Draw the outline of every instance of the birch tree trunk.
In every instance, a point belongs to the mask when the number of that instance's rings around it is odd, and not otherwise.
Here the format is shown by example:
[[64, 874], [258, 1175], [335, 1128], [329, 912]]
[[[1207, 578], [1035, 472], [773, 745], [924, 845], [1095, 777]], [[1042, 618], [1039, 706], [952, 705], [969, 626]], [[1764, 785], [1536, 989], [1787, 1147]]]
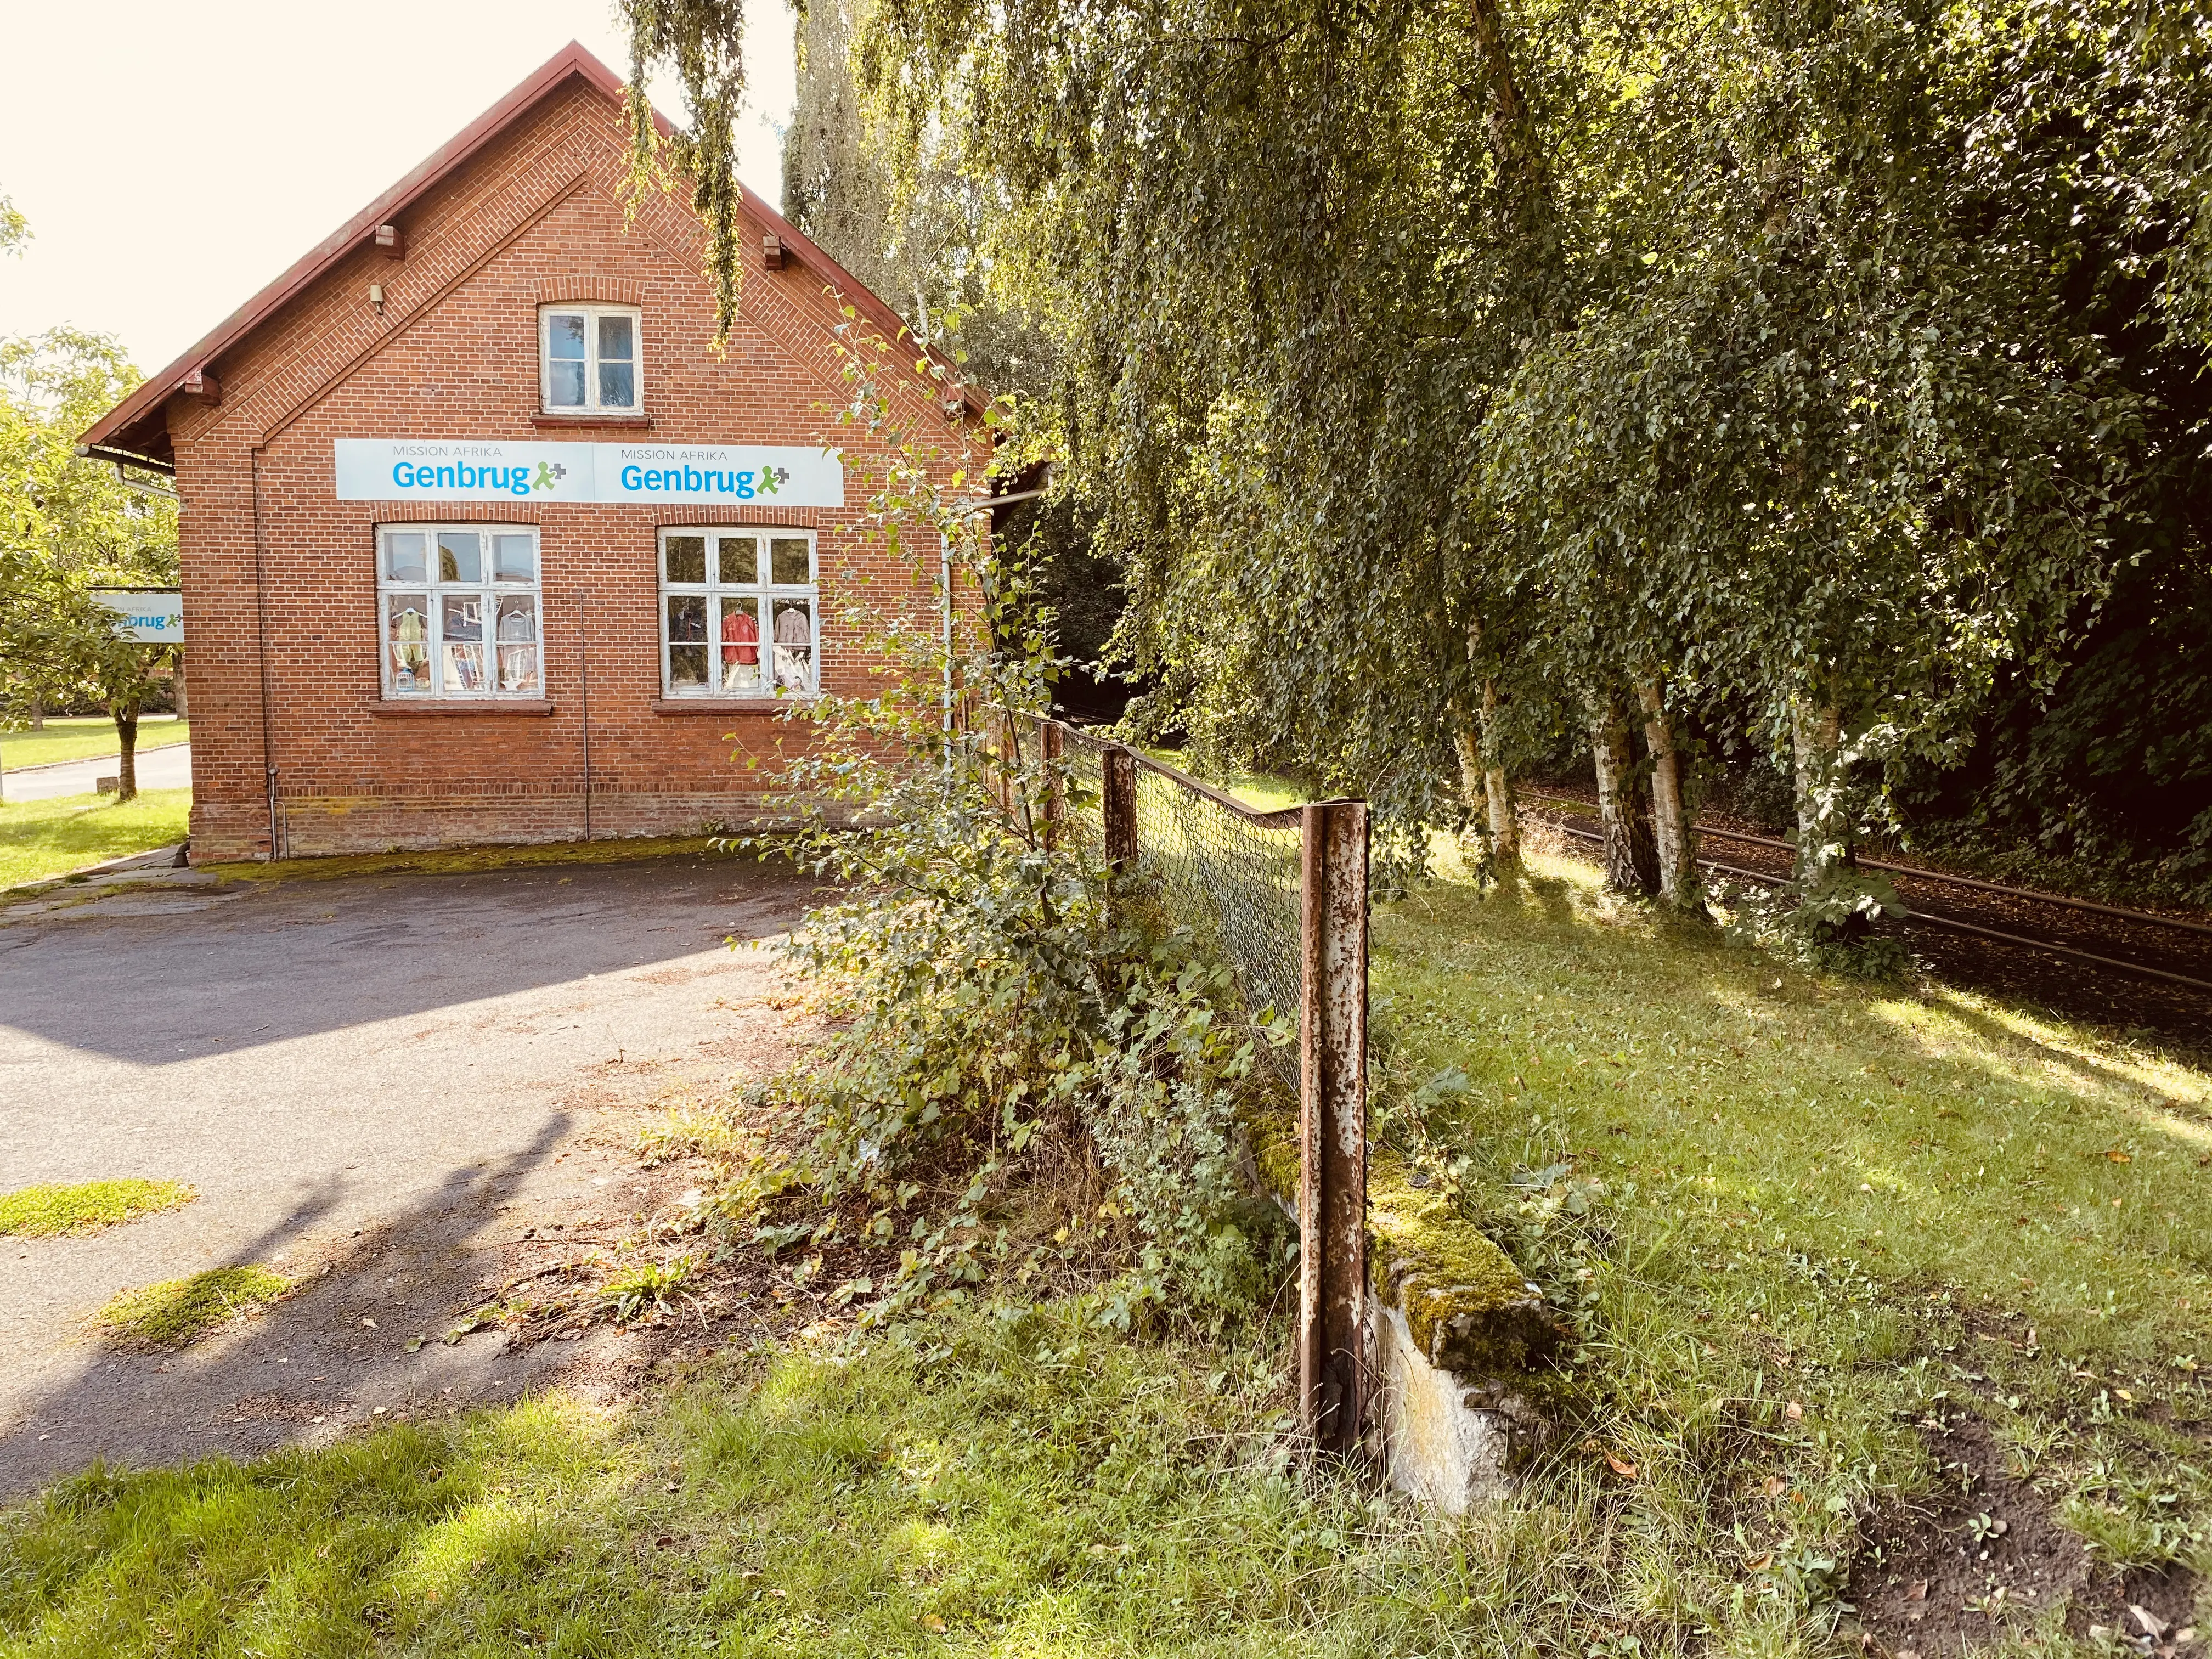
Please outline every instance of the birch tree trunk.
[[1501, 872], [1518, 872], [1521, 859], [1521, 841], [1516, 805], [1508, 774], [1503, 766], [1495, 763], [1496, 746], [1492, 730], [1498, 702], [1494, 681], [1485, 680], [1481, 725], [1485, 792], [1488, 809], [1492, 854]]
[[1484, 863], [1494, 863], [1496, 855], [1494, 836], [1488, 830], [1495, 811], [1489, 800], [1487, 774], [1483, 760], [1481, 735], [1478, 728], [1463, 717], [1455, 720], [1455, 742], [1459, 767], [1462, 798], [1475, 836], [1486, 843], [1480, 856]]
[[1616, 690], [1592, 694], [1589, 707], [1589, 728], [1598, 789], [1606, 885], [1613, 891], [1638, 896], [1650, 896], [1656, 888], [1656, 857], [1650, 845], [1650, 825], [1635, 788], [1633, 750], [1628, 715]]
[[135, 767], [135, 749], [139, 715], [135, 707], [115, 706], [112, 712], [119, 742], [118, 803], [134, 799], [137, 793]]
[[1669, 907], [1686, 912], [1701, 909], [1701, 885], [1697, 866], [1694, 838], [1686, 807], [1682, 764], [1666, 708], [1663, 684], [1657, 678], [1638, 683], [1637, 692], [1642, 712], [1646, 745], [1652, 762], [1650, 782], [1651, 819], [1660, 896]]
[[1794, 797], [1797, 824], [1796, 877], [1804, 881], [1832, 864], [1848, 861], [1850, 856], [1849, 824], [1837, 806], [1836, 790], [1840, 740], [1840, 716], [1837, 705], [1802, 694], [1792, 700], [1791, 714], [1794, 760]]

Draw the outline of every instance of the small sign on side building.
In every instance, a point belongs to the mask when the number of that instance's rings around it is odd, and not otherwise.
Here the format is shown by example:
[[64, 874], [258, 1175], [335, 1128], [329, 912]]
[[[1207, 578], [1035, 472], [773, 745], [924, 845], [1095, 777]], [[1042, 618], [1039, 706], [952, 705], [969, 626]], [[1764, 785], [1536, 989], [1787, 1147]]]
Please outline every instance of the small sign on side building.
[[143, 642], [178, 645], [183, 642], [181, 592], [176, 588], [147, 589], [93, 588], [92, 598], [121, 614], [130, 637]]

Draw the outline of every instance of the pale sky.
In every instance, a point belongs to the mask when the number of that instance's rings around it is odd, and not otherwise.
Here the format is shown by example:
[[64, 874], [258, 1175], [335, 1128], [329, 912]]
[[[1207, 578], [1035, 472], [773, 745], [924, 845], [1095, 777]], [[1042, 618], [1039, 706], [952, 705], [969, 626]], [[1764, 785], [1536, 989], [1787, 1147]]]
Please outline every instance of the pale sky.
[[[573, 39], [626, 76], [627, 42], [612, 0], [198, 0], [0, 1], [0, 55], [15, 64], [0, 104], [0, 189], [28, 219], [34, 240], [19, 255], [0, 255], [0, 336], [33, 333], [62, 323], [119, 337], [145, 374], [161, 368]], [[782, 0], [751, 0], [748, 43], [751, 113], [740, 131], [741, 177], [772, 203], [781, 200], [780, 132], [793, 102], [793, 19]], [[679, 125], [685, 118], [679, 85], [653, 82], [655, 103]]]

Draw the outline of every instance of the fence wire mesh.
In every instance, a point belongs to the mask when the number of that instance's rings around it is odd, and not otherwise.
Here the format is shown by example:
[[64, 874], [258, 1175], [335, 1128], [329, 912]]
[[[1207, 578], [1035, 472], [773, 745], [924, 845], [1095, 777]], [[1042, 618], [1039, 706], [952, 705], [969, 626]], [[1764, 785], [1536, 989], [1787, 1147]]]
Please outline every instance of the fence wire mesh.
[[[1136, 791], [1139, 860], [1144, 871], [1159, 883], [1171, 915], [1194, 927], [1231, 966], [1255, 1016], [1278, 1015], [1296, 1022], [1301, 1001], [1301, 830], [1298, 812], [1249, 813], [1227, 806], [1139, 757]], [[1293, 1091], [1298, 1087], [1297, 1049], [1267, 1045], [1268, 1060]]]
[[[1301, 1004], [1302, 817], [1297, 808], [1269, 812], [1249, 808], [1133, 750], [1135, 766], [1135, 838], [1140, 872], [1156, 883], [1169, 915], [1195, 931], [1211, 951], [1231, 967], [1254, 1015], [1297, 1021]], [[1060, 726], [1066, 786], [1063, 822], [1078, 833], [1103, 836], [1104, 744], [1073, 727]], [[1297, 1050], [1263, 1044], [1267, 1063], [1293, 1091], [1299, 1086]]]

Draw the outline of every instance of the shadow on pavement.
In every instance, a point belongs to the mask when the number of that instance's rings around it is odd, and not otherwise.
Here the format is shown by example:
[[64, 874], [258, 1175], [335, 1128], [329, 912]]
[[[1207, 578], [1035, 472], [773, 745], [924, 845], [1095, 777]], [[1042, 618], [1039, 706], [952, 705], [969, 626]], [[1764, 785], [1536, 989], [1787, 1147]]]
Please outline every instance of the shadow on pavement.
[[0, 1028], [141, 1065], [162, 1066], [621, 971], [705, 950], [726, 939], [753, 940], [787, 931], [817, 887], [802, 873], [726, 857], [677, 857], [636, 863], [283, 881], [217, 908], [155, 915], [102, 915], [99, 903], [1, 925]]
[[[619, 1337], [603, 1330], [588, 1344], [547, 1344], [511, 1355], [505, 1334], [495, 1328], [444, 1341], [462, 1315], [489, 1300], [497, 1289], [483, 1279], [498, 1261], [477, 1238], [531, 1170], [544, 1164], [571, 1126], [568, 1114], [550, 1113], [527, 1146], [496, 1164], [455, 1168], [422, 1200], [387, 1223], [362, 1231], [337, 1248], [283, 1264], [301, 1276], [300, 1289], [267, 1309], [180, 1350], [127, 1349], [86, 1337], [83, 1362], [72, 1379], [33, 1400], [0, 1441], [0, 1496], [15, 1496], [95, 1461], [131, 1467], [185, 1461], [213, 1453], [250, 1458], [288, 1442], [322, 1443], [373, 1420], [376, 1407], [417, 1416], [473, 1403], [508, 1400], [554, 1370], [572, 1368], [580, 1351]], [[266, 1264], [301, 1243], [343, 1197], [343, 1178], [326, 1179], [281, 1221], [213, 1266]]]

